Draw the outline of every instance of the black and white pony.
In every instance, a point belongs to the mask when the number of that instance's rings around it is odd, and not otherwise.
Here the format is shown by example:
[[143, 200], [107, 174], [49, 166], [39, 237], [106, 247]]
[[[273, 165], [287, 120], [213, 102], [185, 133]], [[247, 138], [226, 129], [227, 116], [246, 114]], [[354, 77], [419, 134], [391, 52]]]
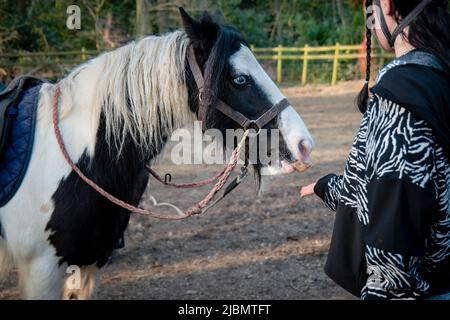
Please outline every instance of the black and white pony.
[[[137, 206], [147, 186], [148, 174], [143, 167], [158, 156], [173, 131], [190, 124], [195, 120], [199, 105], [198, 90], [187, 62], [187, 50], [190, 45], [194, 46], [196, 58], [204, 73], [206, 83], [220, 99], [249, 118], [256, 118], [285, 97], [258, 63], [242, 36], [234, 29], [216, 24], [207, 14], [199, 21], [194, 20], [181, 10], [185, 31], [178, 31], [161, 36], [151, 36], [100, 56], [78, 67], [58, 84], [61, 88], [60, 109], [60, 128], [70, 155], [86, 175], [117, 197]], [[0, 242], [0, 267], [4, 272], [14, 266], [18, 271], [23, 296], [29, 299], [90, 298], [95, 291], [98, 270], [105, 265], [128, 224], [130, 213], [112, 204], [79, 179], [63, 157], [56, 140], [52, 125], [52, 108], [55, 86], [51, 84], [44, 84], [40, 92], [34, 147], [28, 170], [22, 184], [13, 199], [0, 210], [1, 233]], [[292, 107], [288, 107], [267, 126], [280, 129], [282, 137], [280, 152], [285, 155], [283, 172], [292, 172], [296, 163], [307, 161], [313, 146], [313, 141], [303, 121]], [[207, 115], [207, 127], [222, 130], [237, 128], [237, 124], [211, 107]], [[67, 267], [73, 265], [80, 266], [82, 273], [81, 290], [71, 291], [66, 285]]]

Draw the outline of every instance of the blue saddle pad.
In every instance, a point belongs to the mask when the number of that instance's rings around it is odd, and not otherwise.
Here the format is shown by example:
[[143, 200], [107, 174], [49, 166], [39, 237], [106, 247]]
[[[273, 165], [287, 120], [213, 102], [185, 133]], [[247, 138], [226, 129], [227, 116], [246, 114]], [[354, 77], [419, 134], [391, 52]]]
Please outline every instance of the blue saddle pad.
[[39, 94], [42, 84], [25, 89], [21, 94], [20, 101], [15, 107], [10, 108], [9, 113], [14, 115], [14, 119], [11, 128], [10, 134], [3, 152], [0, 159], [0, 207], [5, 206], [12, 198], [20, 187], [28, 167], [33, 147], [38, 102], [39, 98]]

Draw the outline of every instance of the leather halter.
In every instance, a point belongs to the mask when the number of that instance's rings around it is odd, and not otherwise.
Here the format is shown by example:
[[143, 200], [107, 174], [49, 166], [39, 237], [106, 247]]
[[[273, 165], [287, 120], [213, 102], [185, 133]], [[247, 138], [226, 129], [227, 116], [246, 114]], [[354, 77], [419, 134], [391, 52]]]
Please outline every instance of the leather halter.
[[205, 130], [207, 110], [208, 107], [213, 107], [240, 125], [244, 130], [253, 129], [260, 130], [276, 117], [280, 113], [285, 109], [291, 105], [286, 98], [274, 105], [261, 116], [257, 119], [249, 119], [241, 113], [234, 109], [214, 95], [215, 94], [206, 88], [205, 87], [205, 82], [204, 77], [196, 59], [192, 46], [189, 46], [187, 54], [187, 59], [199, 91], [199, 97], [200, 103], [198, 116], [199, 120], [203, 122], [203, 127]]
[[402, 21], [397, 27], [391, 35], [388, 27], [383, 13], [381, 8], [381, 4], [380, 0], [375, 0], [375, 4], [380, 10], [380, 22], [382, 31], [388, 41], [391, 48], [394, 48], [395, 42], [397, 38], [410, 23], [424, 10], [427, 5], [434, 0], [425, 0], [420, 3], [417, 7], [413, 9], [409, 15], [405, 18]]

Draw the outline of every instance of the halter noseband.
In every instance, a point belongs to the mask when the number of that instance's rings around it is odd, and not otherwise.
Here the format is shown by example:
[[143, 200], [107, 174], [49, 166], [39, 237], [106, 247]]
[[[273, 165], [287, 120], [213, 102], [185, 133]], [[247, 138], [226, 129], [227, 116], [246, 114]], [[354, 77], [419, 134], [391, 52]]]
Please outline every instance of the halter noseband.
[[197, 62], [192, 46], [190, 46], [187, 53], [187, 59], [199, 91], [199, 99], [200, 105], [198, 114], [199, 120], [203, 122], [203, 128], [206, 129], [206, 116], [208, 107], [213, 107], [240, 125], [245, 130], [252, 128], [253, 129], [260, 130], [276, 117], [280, 113], [285, 109], [291, 105], [287, 99], [285, 98], [278, 103], [274, 105], [261, 116], [257, 119], [249, 119], [238, 111], [232, 108], [220, 99], [210, 90], [205, 87], [205, 82], [203, 74]]
[[427, 5], [434, 0], [424, 0], [415, 8], [411, 12], [408, 16], [404, 18], [400, 24], [397, 27], [391, 35], [388, 27], [383, 13], [381, 8], [381, 4], [380, 0], [375, 0], [375, 4], [380, 10], [380, 22], [382, 31], [388, 41], [391, 48], [394, 48], [395, 42], [397, 38], [410, 23], [424, 10]]

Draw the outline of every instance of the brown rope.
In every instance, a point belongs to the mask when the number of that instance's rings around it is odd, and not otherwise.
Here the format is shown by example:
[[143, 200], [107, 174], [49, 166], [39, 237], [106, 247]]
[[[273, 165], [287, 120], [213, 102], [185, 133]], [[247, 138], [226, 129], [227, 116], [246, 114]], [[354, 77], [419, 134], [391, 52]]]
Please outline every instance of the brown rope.
[[225, 185], [237, 164], [241, 150], [249, 134], [249, 130], [246, 131], [241, 141], [233, 152], [230, 160], [216, 184], [206, 197], [195, 206], [191, 208], [182, 215], [177, 216], [169, 215], [162, 215], [154, 213], [148, 210], [142, 209], [127, 203], [115, 197], [96, 184], [96, 183], [83, 174], [79, 167], [73, 162], [68, 153], [59, 128], [59, 99], [61, 95], [61, 88], [56, 84], [54, 93], [53, 110], [53, 120], [54, 132], [61, 151], [65, 159], [74, 171], [83, 181], [94, 189], [98, 193], [114, 204], [122, 208], [135, 214], [141, 215], [163, 220], [182, 220], [202, 213], [203, 211], [216, 195]]
[[154, 170], [148, 165], [146, 167], [148, 172], [159, 182], [165, 185], [172, 187], [181, 189], [185, 189], [201, 187], [209, 185], [216, 181], [221, 177], [222, 177], [226, 170], [226, 167], [220, 172], [213, 177], [209, 179], [202, 181], [190, 183], [183, 184], [179, 184], [168, 182], [164, 179]]

